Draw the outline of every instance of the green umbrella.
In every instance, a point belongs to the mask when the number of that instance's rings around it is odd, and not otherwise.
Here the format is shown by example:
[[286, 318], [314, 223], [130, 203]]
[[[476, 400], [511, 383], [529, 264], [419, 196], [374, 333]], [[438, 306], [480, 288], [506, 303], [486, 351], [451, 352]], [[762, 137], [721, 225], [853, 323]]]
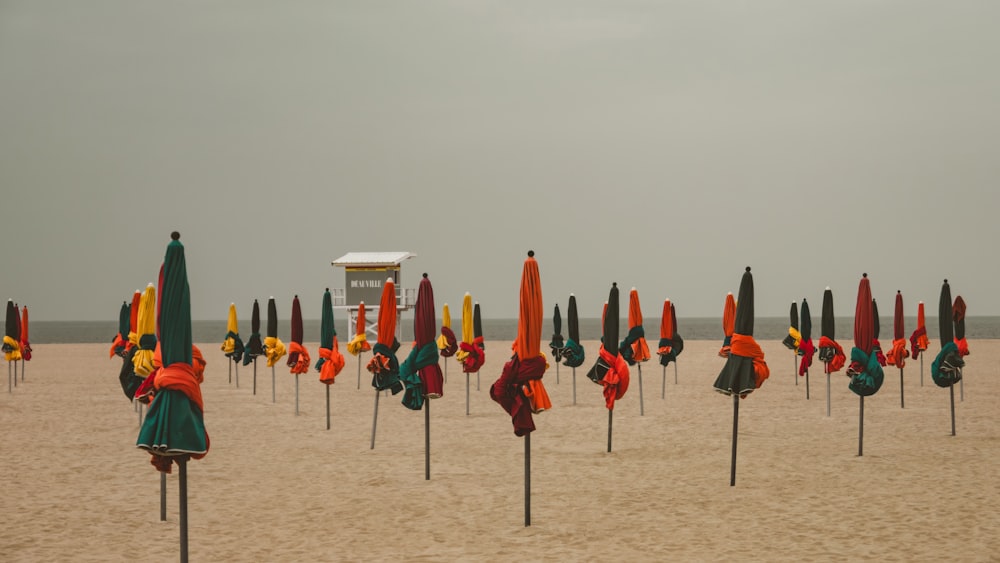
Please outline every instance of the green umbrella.
[[954, 385], [962, 380], [962, 368], [966, 365], [959, 348], [955, 341], [953, 310], [950, 287], [946, 278], [941, 289], [939, 305], [939, 335], [942, 348], [931, 365], [931, 375], [935, 384], [950, 391], [952, 436], [955, 436]]
[[332, 303], [332, 295], [327, 287], [322, 300], [321, 323], [321, 334], [319, 356], [315, 368], [320, 374], [319, 380], [325, 384], [326, 394], [326, 410], [327, 430], [330, 430], [330, 387], [345, 364], [345, 360], [339, 349], [335, 327]]

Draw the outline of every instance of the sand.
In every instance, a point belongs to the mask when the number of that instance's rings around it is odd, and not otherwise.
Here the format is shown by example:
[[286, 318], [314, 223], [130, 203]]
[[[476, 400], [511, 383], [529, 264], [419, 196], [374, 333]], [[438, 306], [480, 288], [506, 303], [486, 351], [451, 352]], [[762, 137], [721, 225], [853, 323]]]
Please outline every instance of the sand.
[[[600, 388], [584, 377], [596, 354], [597, 342], [586, 342], [588, 361], [576, 373], [577, 405], [573, 405], [572, 370], [551, 367], [544, 379], [555, 409], [537, 416], [532, 442], [532, 526], [524, 528], [523, 440], [514, 436], [509, 418], [487, 393], [507, 357], [508, 343], [489, 342], [479, 390], [472, 373], [470, 415], [466, 417], [465, 376], [450, 359], [444, 398], [431, 402], [431, 480], [424, 479], [424, 414], [403, 408], [398, 396], [381, 398], [375, 450], [369, 449], [374, 395], [367, 372], [357, 389], [358, 360], [352, 356], [331, 390], [332, 430], [326, 430], [325, 389], [314, 372], [300, 377], [300, 415], [295, 415], [295, 378], [283, 364], [276, 368], [276, 403], [271, 400], [271, 370], [259, 361], [255, 396], [250, 366], [239, 369], [240, 388], [230, 381], [219, 343], [200, 344], [209, 362], [203, 387], [211, 450], [205, 459], [189, 463], [190, 551], [192, 561], [545, 560], [803, 561], [807, 560], [1000, 561], [1000, 410], [989, 390], [996, 379], [1000, 340], [971, 341], [963, 399], [956, 388], [957, 437], [950, 436], [949, 393], [930, 382], [928, 356], [921, 388], [919, 362], [910, 360], [905, 371], [905, 409], [900, 409], [899, 370], [889, 366], [881, 392], [865, 400], [864, 455], [858, 458], [858, 401], [841, 373], [832, 377], [832, 416], [826, 417], [826, 379], [817, 360], [810, 377], [810, 401], [802, 377], [796, 387], [791, 354], [777, 341], [762, 342], [773, 375], [762, 388], [740, 404], [737, 486], [729, 486], [733, 402], [711, 386], [723, 363], [717, 342], [689, 341], [679, 361], [678, 383], [653, 360], [643, 368], [644, 416], [640, 416], [638, 373], [632, 367], [632, 387], [614, 411], [613, 452], [607, 453], [607, 415]], [[159, 522], [159, 476], [135, 444], [139, 417], [117, 384], [120, 359], [108, 359], [106, 345], [37, 345], [23, 384], [0, 395], [0, 559], [7, 561], [176, 561], [178, 556], [177, 474], [168, 476], [168, 520]], [[318, 346], [306, 344], [315, 359]]]

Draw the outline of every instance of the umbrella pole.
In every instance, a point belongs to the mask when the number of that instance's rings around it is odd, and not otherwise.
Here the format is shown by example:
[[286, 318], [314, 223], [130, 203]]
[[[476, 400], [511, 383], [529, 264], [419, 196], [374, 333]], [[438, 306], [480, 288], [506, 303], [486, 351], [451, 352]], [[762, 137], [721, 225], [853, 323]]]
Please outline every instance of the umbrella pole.
[[359, 360], [358, 365], [357, 385], [357, 389], [360, 390], [361, 370], [362, 356], [363, 352], [359, 352], [358, 355]]
[[666, 371], [666, 366], [664, 365], [662, 369], [662, 378], [661, 395], [661, 399], [665, 399], [665, 393]]
[[253, 395], [256, 395], [257, 381], [256, 358], [254, 358], [253, 361]]
[[469, 375], [470, 374], [466, 373], [466, 415], [469, 416], [470, 412], [470, 405], [469, 407], [470, 399], [470, 382]]
[[331, 426], [330, 421], [330, 386], [325, 384], [326, 404], [326, 418], [327, 424], [326, 429], [330, 430]]
[[480, 389], [480, 372], [478, 371], [476, 372], [477, 376], [477, 391], [481, 390]]
[[[24, 359], [22, 359], [21, 364], [21, 381], [24, 382], [25, 372], [25, 368], [26, 364]], [[964, 394], [963, 396], [963, 401], [964, 399]]]
[[167, 501], [166, 494], [166, 473], [160, 471], [160, 521], [164, 523], [167, 519], [167, 510], [166, 505]]
[[238, 372], [239, 362], [238, 362], [234, 360], [235, 371], [236, 377], [236, 388], [239, 389], [239, 376]]
[[808, 401], [810, 398], [810, 386], [809, 373], [808, 368], [805, 373], [806, 391], [806, 397]]
[[275, 368], [272, 364], [272, 403], [276, 403], [276, 383]]
[[425, 480], [430, 480], [430, 475], [430, 415], [429, 411], [430, 399], [425, 399], [424, 409], [425, 413]]
[[573, 376], [573, 404], [576, 405], [576, 381], [575, 372], [575, 368], [576, 367], [572, 368]]
[[864, 395], [860, 396], [859, 415], [859, 438], [858, 455], [859, 457], [863, 455], [863, 431], [864, 409]]
[[921, 387], [923, 387], [924, 381], [924, 367], [923, 354], [922, 352], [918, 354], [920, 359], [921, 373], [920, 383]]
[[951, 420], [951, 435], [954, 436], [956, 435], [955, 426], [955, 420], [954, 397], [954, 385], [949, 387], [950, 391]]
[[13, 386], [12, 387], [11, 369], [10, 362], [8, 362], [8, 375], [9, 393], [12, 393], [12, 390]]
[[[960, 384], [960, 401], [964, 402], [964, 378], [959, 382]], [[22, 361], [22, 383], [23, 381], [23, 363]]]
[[373, 420], [373, 424], [371, 434], [371, 442], [370, 449], [374, 449], [377, 420], [378, 407], [379, 403], [380, 392], [376, 388], [375, 395], [374, 411]]
[[608, 440], [607, 451], [609, 454], [612, 450], [612, 431], [613, 413], [613, 409], [608, 409]]
[[297, 417], [299, 414], [299, 374], [295, 373], [295, 387], [296, 391], [295, 402], [295, 413]]
[[738, 433], [738, 420], [739, 402], [740, 400], [739, 393], [732, 393], [734, 399], [733, 430], [731, 465], [731, 478], [730, 485], [735, 487], [736, 471], [737, 445]]
[[900, 388], [901, 408], [905, 408], [904, 393], [904, 387], [903, 368], [899, 368], [900, 378]]
[[447, 383], [447, 372], [448, 362], [446, 357], [443, 363], [444, 363], [444, 374], [443, 380], [444, 378], [444, 383]]
[[232, 384], [232, 358], [228, 358], [229, 376], [229, 384]]
[[824, 370], [826, 374], [827, 384], [827, 416], [830, 417], [831, 415], [831, 381], [829, 369], [829, 362], [824, 362]]
[[793, 378], [795, 382], [796, 387], [798, 383], [797, 364], [797, 358], [795, 354], [793, 352]]
[[188, 563], [188, 529], [187, 506], [187, 461], [186, 456], [181, 456], [177, 461], [179, 468], [179, 517], [180, 539], [180, 559], [182, 563]]
[[559, 363], [560, 362], [556, 361], [556, 367], [557, 385], [558, 385], [560, 380], [559, 379]]
[[674, 363], [675, 385], [678, 384], [678, 374], [677, 361], [675, 358]]
[[640, 416], [644, 416], [644, 409], [643, 392], [642, 377], [641, 364], [637, 364], [638, 373], [639, 379], [639, 384], [640, 406]]
[[524, 435], [524, 440], [525, 488], [525, 505], [524, 526], [526, 527], [530, 526], [530, 443], [530, 437], [531, 433], [530, 432]]

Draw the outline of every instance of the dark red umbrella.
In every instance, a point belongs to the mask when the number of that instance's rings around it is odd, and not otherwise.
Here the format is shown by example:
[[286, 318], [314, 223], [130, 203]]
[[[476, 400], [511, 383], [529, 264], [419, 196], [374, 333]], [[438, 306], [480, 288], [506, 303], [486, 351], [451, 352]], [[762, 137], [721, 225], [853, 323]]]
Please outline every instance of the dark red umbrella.
[[828, 286], [824, 292], [821, 319], [821, 335], [818, 352], [819, 359], [824, 362], [824, 371], [827, 377], [827, 416], [831, 416], [831, 386], [830, 375], [839, 371], [843, 368], [846, 362], [846, 356], [841, 346], [835, 339], [835, 320], [832, 290]]
[[754, 322], [754, 288], [751, 268], [747, 266], [741, 280], [733, 334], [730, 353], [725, 364], [713, 385], [716, 391], [733, 397], [734, 414], [733, 421], [733, 435], [731, 465], [731, 486], [735, 486], [739, 401], [760, 387], [769, 376], [769, 369], [765, 361], [763, 351], [753, 338]]
[[903, 371], [908, 353], [906, 346], [903, 300], [901, 291], [897, 290], [895, 302], [893, 327], [894, 335], [892, 347], [886, 357], [887, 365], [894, 365], [899, 369], [900, 377], [900, 390], [901, 408], [905, 408]]
[[[961, 356], [969, 355], [969, 349], [965, 334], [966, 304], [960, 295], [955, 298], [952, 310], [955, 334], [955, 342]], [[959, 382], [961, 400], [964, 401], [964, 379]], [[22, 382], [23, 380], [23, 360], [22, 362]], [[22, 347], [22, 355], [24, 355], [23, 345]], [[30, 349], [28, 358], [30, 360]]]
[[622, 398], [627, 391], [630, 379], [628, 365], [619, 352], [619, 291], [616, 283], [613, 282], [602, 318], [602, 341], [599, 351], [599, 356], [594, 365], [587, 373], [587, 377], [595, 383], [603, 386], [603, 393], [609, 416], [608, 421], [608, 453], [612, 448], [612, 435], [613, 413], [615, 401]]
[[407, 358], [400, 366], [400, 378], [405, 388], [402, 400], [403, 405], [412, 410], [425, 410], [425, 479], [430, 479], [430, 435], [429, 431], [430, 419], [429, 409], [430, 399], [440, 398], [443, 394], [443, 376], [438, 361], [438, 350], [435, 339], [437, 332], [435, 328], [436, 317], [433, 290], [428, 275], [424, 273], [418, 289], [417, 300], [415, 306], [414, 329], [415, 344]]
[[21, 380], [23, 383], [25, 375], [24, 370], [26, 361], [30, 361], [32, 356], [32, 349], [29, 340], [28, 332], [29, 326], [29, 318], [27, 306], [26, 305], [22, 307], [22, 311], [19, 338], [22, 352], [21, 371]]
[[873, 298], [872, 303], [873, 327], [873, 351], [880, 365], [883, 367], [887, 366], [887, 361], [879, 341], [880, 335], [880, 318], [876, 301]]
[[851, 351], [851, 361], [846, 373], [851, 379], [849, 389], [859, 396], [859, 456], [863, 455], [863, 435], [864, 397], [872, 395], [880, 389], [884, 378], [883, 370], [874, 351], [875, 332], [870, 283], [865, 272], [860, 280], [856, 306], [854, 329], [854, 346]]
[[511, 417], [515, 435], [524, 437], [525, 459], [525, 526], [530, 526], [530, 435], [535, 429], [532, 413], [538, 413], [552, 407], [541, 380], [548, 364], [540, 349], [543, 311], [542, 292], [538, 267], [533, 251], [529, 251], [523, 266], [520, 290], [520, 305], [518, 329], [511, 359], [506, 363], [500, 376], [490, 388], [490, 395]]
[[955, 342], [953, 311], [950, 288], [947, 279], [944, 279], [939, 302], [939, 335], [942, 348], [931, 365], [931, 376], [936, 385], [949, 388], [950, 392], [952, 435], [955, 436], [954, 385], [962, 380], [962, 368], [966, 365], [959, 349]]

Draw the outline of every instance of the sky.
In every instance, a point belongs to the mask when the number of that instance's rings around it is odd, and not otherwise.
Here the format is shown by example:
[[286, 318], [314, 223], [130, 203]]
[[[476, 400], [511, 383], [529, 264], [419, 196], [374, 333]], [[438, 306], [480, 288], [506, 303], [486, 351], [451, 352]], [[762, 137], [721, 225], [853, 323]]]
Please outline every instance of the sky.
[[253, 299], [275, 297], [281, 317], [297, 293], [306, 318], [319, 318], [323, 290], [344, 285], [344, 272], [329, 263], [350, 251], [409, 251], [417, 256], [403, 264], [401, 286], [414, 288], [424, 271], [433, 283], [437, 308], [448, 302], [454, 314], [469, 291], [487, 318], [516, 318], [521, 268], [528, 249], [537, 252], [546, 312], [575, 293], [582, 317], [598, 317], [612, 281], [626, 292], [636, 286], [646, 316], [658, 318], [665, 297], [674, 301], [679, 317], [721, 317], [726, 292], [737, 293], [744, 266], [753, 267], [756, 316], [786, 316], [790, 302], [807, 298], [818, 310], [824, 288], [832, 287], [837, 315], [851, 316], [863, 271], [887, 314], [899, 289], [912, 316], [919, 299], [935, 310], [943, 278], [967, 302], [969, 315], [1000, 315], [1000, 264], [990, 249], [999, 240], [1000, 56], [1000, 3], [984, 0], [701, 1], [576, 0], [528, 1], [288, 1], [0, 0], [0, 235], [6, 255], [0, 273], [0, 296], [30, 307], [33, 320], [116, 320], [121, 302], [156, 278], [172, 230], [182, 233], [195, 320], [225, 319], [231, 301], [246, 319]]

